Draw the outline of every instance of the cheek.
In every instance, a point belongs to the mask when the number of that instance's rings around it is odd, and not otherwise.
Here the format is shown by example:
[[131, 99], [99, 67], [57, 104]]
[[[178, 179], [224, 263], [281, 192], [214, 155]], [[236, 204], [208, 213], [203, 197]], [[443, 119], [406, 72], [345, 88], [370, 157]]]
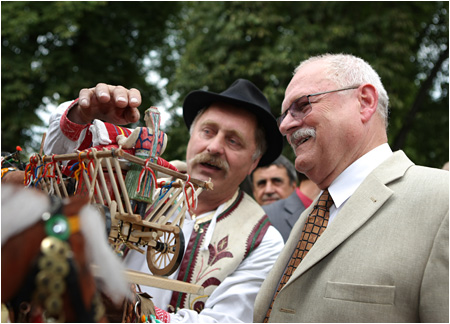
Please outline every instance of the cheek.
[[262, 195], [264, 191], [260, 188], [256, 188], [255, 191], [255, 196], [259, 197], [262, 196]]
[[190, 143], [192, 143], [192, 140], [190, 140], [186, 149], [186, 160], [189, 161], [192, 157], [192, 149], [193, 151], [192, 146], [194, 146]]
[[281, 187], [277, 187], [276, 191], [280, 194], [284, 194], [288, 192], [291, 188], [290, 186], [286, 185], [285, 185]]
[[195, 156], [196, 154], [200, 152], [201, 147], [204, 146], [203, 141], [197, 134], [193, 134], [190, 138], [187, 146], [186, 153], [187, 157], [189, 154], [191, 158]]
[[186, 160], [187, 162], [194, 158], [196, 155], [200, 153], [198, 149], [198, 143], [195, 139], [191, 139], [188, 144], [187, 148], [186, 149]]
[[316, 152], [318, 158], [323, 164], [331, 165], [345, 158], [345, 156], [352, 154], [357, 147], [361, 135], [358, 129], [355, 125], [351, 125], [351, 120], [344, 121], [342, 119], [340, 125], [335, 123], [330, 124], [328, 129], [322, 131], [318, 139], [318, 143], [319, 151]]
[[239, 179], [244, 178], [251, 173], [251, 159], [248, 159], [245, 155], [239, 154], [234, 154], [234, 152], [226, 151], [224, 157], [229, 165], [230, 166], [230, 170], [229, 174]]
[[288, 181], [286, 182], [281, 186], [280, 185], [280, 190], [285, 191], [286, 191], [292, 188], [292, 184], [291, 186]]
[[361, 135], [361, 130], [359, 126], [360, 124], [357, 119], [350, 117], [344, 118], [330, 125], [328, 134], [327, 135], [330, 142], [334, 143], [332, 150], [341, 149], [346, 147], [351, 148], [357, 142]]

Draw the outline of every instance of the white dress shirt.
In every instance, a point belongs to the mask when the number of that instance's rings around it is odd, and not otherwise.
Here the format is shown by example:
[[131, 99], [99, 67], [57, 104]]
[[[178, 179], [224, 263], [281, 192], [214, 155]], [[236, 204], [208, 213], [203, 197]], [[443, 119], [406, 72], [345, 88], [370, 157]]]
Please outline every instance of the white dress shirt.
[[387, 142], [377, 147], [364, 155], [354, 162], [341, 173], [331, 184], [328, 189], [334, 203], [330, 208], [330, 215], [329, 222], [333, 221], [333, 220], [345, 204], [345, 203], [356, 190], [367, 176], [377, 167], [383, 162], [390, 157], [393, 153]]

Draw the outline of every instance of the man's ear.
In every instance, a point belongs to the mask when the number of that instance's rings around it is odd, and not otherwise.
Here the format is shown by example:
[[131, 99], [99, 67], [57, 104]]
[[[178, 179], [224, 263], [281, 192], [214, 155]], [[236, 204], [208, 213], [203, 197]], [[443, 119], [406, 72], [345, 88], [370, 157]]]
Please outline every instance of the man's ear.
[[364, 84], [361, 88], [359, 95], [361, 119], [363, 123], [367, 123], [376, 112], [378, 104], [378, 94], [376, 89], [373, 85], [369, 84]]
[[250, 175], [257, 167], [260, 160], [262, 156], [262, 155], [256, 159], [252, 162], [251, 169], [250, 167], [248, 174], [246, 175]]

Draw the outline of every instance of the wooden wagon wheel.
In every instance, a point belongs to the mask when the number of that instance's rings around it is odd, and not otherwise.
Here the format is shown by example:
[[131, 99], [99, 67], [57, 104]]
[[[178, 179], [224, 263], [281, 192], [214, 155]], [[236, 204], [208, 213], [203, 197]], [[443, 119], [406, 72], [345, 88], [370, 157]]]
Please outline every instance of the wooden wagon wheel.
[[171, 232], [163, 232], [163, 234], [156, 239], [156, 247], [148, 246], [147, 251], [147, 263], [152, 273], [156, 275], [167, 276], [171, 275], [177, 269], [180, 264], [184, 254], [184, 245], [185, 245], [183, 232], [180, 230], [178, 234]]

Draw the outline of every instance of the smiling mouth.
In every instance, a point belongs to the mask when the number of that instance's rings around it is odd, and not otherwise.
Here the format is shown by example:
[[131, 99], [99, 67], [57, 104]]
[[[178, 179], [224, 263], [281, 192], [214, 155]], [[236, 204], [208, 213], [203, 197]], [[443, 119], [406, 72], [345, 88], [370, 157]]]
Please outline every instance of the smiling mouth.
[[300, 140], [298, 145], [300, 145], [304, 143], [310, 139], [312, 137], [307, 137], [305, 138], [301, 140]]
[[296, 148], [300, 146], [306, 142], [312, 137], [310, 136], [306, 137], [300, 139], [293, 142], [293, 146], [297, 147]]
[[314, 128], [302, 128], [295, 131], [291, 134], [290, 135], [288, 139], [291, 146], [295, 149], [297, 148], [312, 138], [316, 138], [316, 132]]

